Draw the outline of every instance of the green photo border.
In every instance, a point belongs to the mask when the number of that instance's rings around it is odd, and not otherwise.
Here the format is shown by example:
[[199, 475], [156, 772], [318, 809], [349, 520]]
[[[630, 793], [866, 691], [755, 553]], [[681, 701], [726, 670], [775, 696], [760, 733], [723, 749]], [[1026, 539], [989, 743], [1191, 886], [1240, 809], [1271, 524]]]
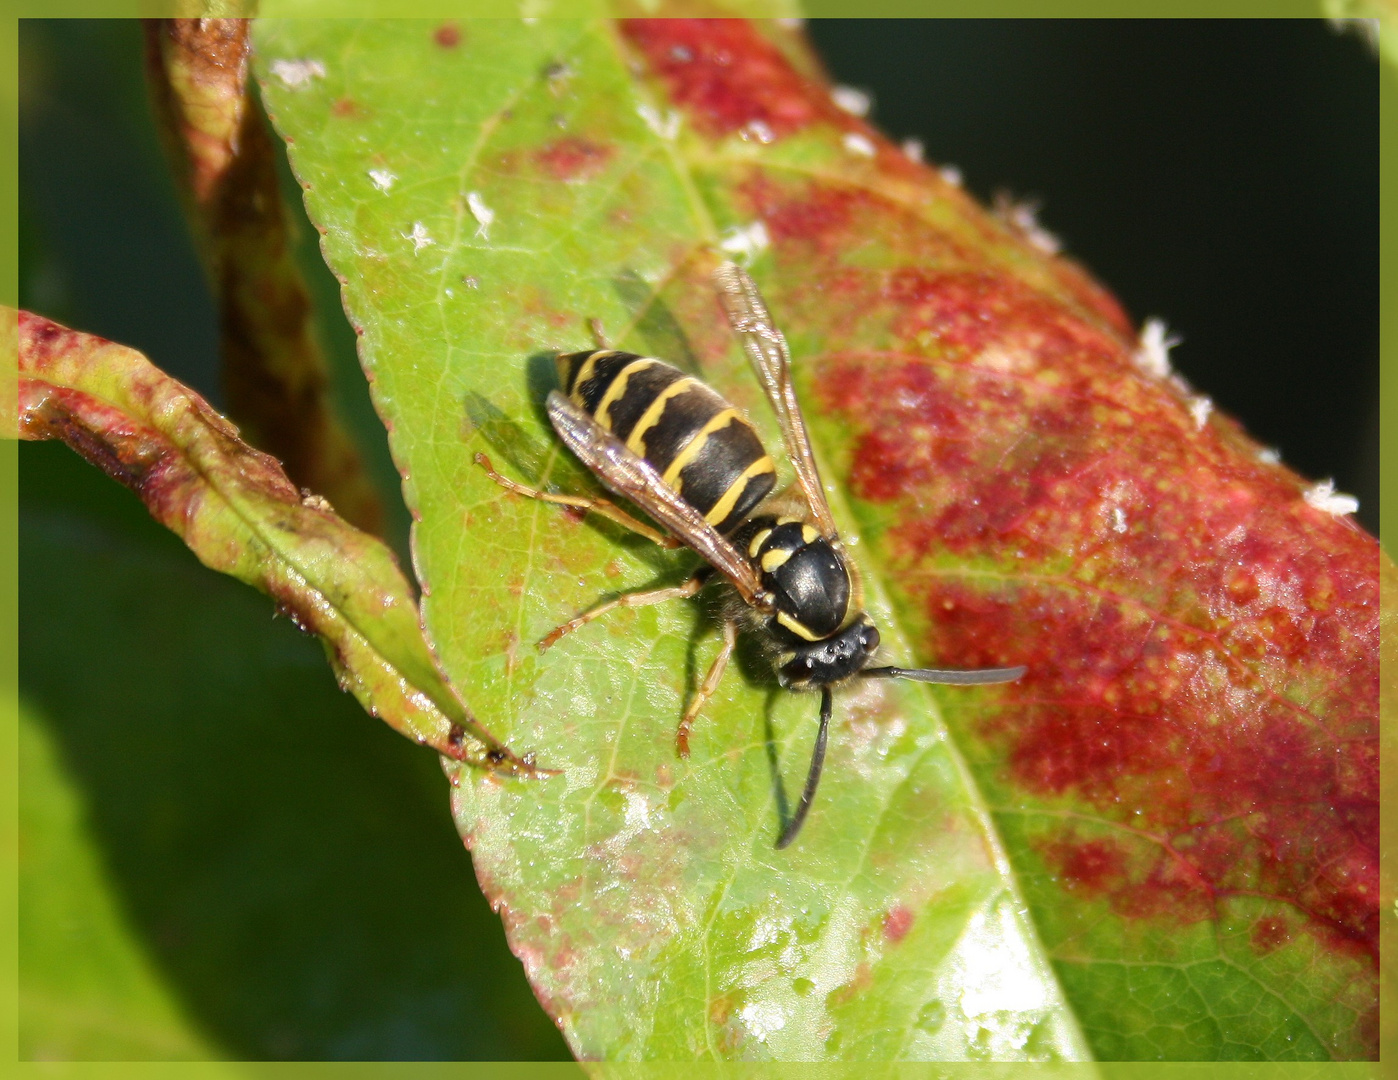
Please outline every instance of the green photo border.
[[[0, 782], [3, 786], [3, 864], [0, 891], [3, 918], [0, 998], [3, 1032], [0, 1062], [14, 1062], [14, 1076], [26, 1078], [217, 1080], [239, 1077], [294, 1080], [366, 1080], [464, 1078], [471, 1080], [571, 1080], [584, 1074], [618, 1080], [659, 1080], [682, 1076], [806, 1080], [873, 1074], [909, 1080], [1040, 1077], [1067, 1080], [1364, 1080], [1381, 1075], [1382, 1057], [1398, 1061], [1398, 1046], [1381, 1043], [1381, 1062], [1310, 1064], [1230, 1063], [1115, 1063], [1045, 1066], [964, 1063], [868, 1067], [809, 1065], [577, 1065], [570, 1063], [428, 1063], [18, 1062], [18, 726], [18, 658], [17, 443], [0, 439]], [[1105, 17], [1323, 17], [1318, 0], [1060, 0], [1051, 4], [1012, 0], [809, 0], [803, 6], [810, 17]], [[21, 0], [0, 13], [0, 71], [3, 165], [0, 169], [0, 300], [14, 308], [18, 298], [18, 21], [25, 17], [120, 18], [198, 14], [197, 6], [164, 0]], [[1398, 69], [1384, 61], [1380, 64], [1380, 180], [1381, 412], [1384, 419], [1398, 414], [1398, 320], [1393, 316], [1398, 265]], [[514, 0], [305, 0], [294, 5], [298, 12], [328, 15], [462, 16], [469, 17], [516, 15], [522, 5]], [[1384, 798], [1381, 811], [1382, 953], [1394, 956], [1397, 913], [1393, 907], [1395, 799]], [[1381, 423], [1381, 522], [1398, 521], [1398, 433]], [[14, 323], [6, 322], [0, 338], [6, 363], [0, 367], [0, 413], [13, 431], [15, 408]], [[594, 14], [599, 5], [588, 0], [523, 1], [523, 6], [560, 16]], [[1382, 795], [1387, 795], [1398, 770], [1393, 730], [1381, 735]], [[746, 10], [790, 15], [789, 5], [778, 0], [749, 0]], [[1398, 1010], [1395, 987], [1381, 976], [1381, 1010]], [[1395, 679], [1393, 664], [1385, 663], [1382, 676], [1385, 707]], [[205, 14], [236, 14], [240, 4], [210, 2]], [[272, 15], [293, 5], [268, 0], [262, 8]], [[1391, 653], [1386, 617], [1383, 657]], [[1385, 617], [1394, 599], [1384, 594]], [[1398, 2], [1383, 0], [1397, 15]]]

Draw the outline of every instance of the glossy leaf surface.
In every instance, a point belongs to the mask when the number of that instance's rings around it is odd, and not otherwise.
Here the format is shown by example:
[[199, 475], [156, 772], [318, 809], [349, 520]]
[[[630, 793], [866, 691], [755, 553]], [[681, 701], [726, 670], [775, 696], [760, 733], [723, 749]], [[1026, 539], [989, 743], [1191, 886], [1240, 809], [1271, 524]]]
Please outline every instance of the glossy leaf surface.
[[[264, 91], [336, 273], [406, 485], [426, 625], [446, 672], [490, 727], [562, 774], [528, 785], [451, 769], [457, 822], [540, 997], [582, 1057], [1074, 1057], [1307, 1057], [1370, 1057], [1376, 1048], [1378, 547], [1173, 379], [1106, 293], [1029, 229], [1002, 224], [835, 105], [786, 29], [725, 22], [543, 23], [264, 23], [257, 38]], [[778, 853], [773, 762], [789, 790], [799, 782], [815, 724], [812, 698], [780, 692], [750, 656], [702, 715], [688, 762], [673, 753], [674, 724], [717, 647], [710, 613], [687, 603], [613, 614], [539, 655], [533, 643], [600, 596], [680, 581], [694, 562], [498, 488], [472, 462], [484, 450], [516, 480], [568, 492], [596, 490], [541, 418], [555, 351], [588, 347], [587, 319], [598, 319], [614, 344], [690, 366], [750, 414], [773, 446], [777, 429], [716, 306], [707, 274], [722, 252], [747, 258], [794, 347], [800, 393], [890, 661], [972, 666], [1027, 662], [1031, 675], [1014, 687], [959, 691], [874, 683], [841, 690], [824, 788], [801, 840]]]

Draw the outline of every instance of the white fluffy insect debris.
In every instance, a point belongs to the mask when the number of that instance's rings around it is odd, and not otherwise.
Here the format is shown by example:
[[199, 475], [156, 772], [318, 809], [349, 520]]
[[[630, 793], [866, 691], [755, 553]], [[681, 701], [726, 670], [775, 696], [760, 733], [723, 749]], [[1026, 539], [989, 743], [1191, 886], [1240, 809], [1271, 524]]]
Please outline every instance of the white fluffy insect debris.
[[1030, 199], [1016, 200], [1007, 192], [996, 193], [994, 204], [995, 214], [1032, 246], [1048, 255], [1057, 255], [1062, 249], [1062, 241], [1040, 224], [1037, 216], [1041, 206], [1039, 201]]
[[1128, 529], [1128, 525], [1125, 513], [1121, 507], [1117, 506], [1112, 508], [1112, 526], [1113, 531], [1119, 534], [1125, 533]]
[[959, 188], [963, 183], [963, 176], [959, 167], [955, 165], [944, 165], [939, 170], [940, 176], [947, 183]]
[[1304, 499], [1312, 508], [1337, 516], [1349, 515], [1357, 512], [1359, 505], [1358, 499], [1350, 495], [1336, 492], [1333, 479], [1328, 479], [1314, 485], [1304, 492]]
[[835, 105], [842, 110], [861, 119], [869, 114], [873, 101], [870, 92], [854, 87], [845, 85], [836, 85], [831, 92], [831, 98]]
[[389, 192], [397, 180], [397, 176], [387, 169], [372, 169], [367, 172], [370, 179], [375, 188], [382, 192]]
[[1214, 408], [1211, 398], [1205, 395], [1197, 395], [1190, 398], [1188, 402], [1188, 408], [1196, 430], [1202, 430]]
[[866, 136], [857, 132], [848, 132], [843, 136], [842, 143], [847, 151], [860, 157], [873, 157], [877, 151], [873, 142]]
[[770, 237], [765, 225], [760, 219], [744, 226], [732, 226], [720, 235], [719, 245], [722, 250], [738, 257], [747, 265], [770, 246]]
[[745, 141], [754, 141], [764, 145], [770, 144], [775, 141], [776, 136], [770, 125], [760, 119], [753, 119], [743, 126], [739, 134]]
[[903, 141], [900, 148], [906, 157], [913, 162], [920, 163], [924, 162], [925, 148], [923, 143], [920, 139], [914, 138], [908, 138]]
[[1167, 378], [1172, 372], [1169, 356], [1169, 351], [1183, 341], [1179, 336], [1170, 334], [1164, 320], [1156, 317], [1150, 317], [1143, 325], [1138, 341], [1138, 345], [1132, 356], [1134, 363], [1142, 372], [1155, 378]]
[[413, 243], [415, 256], [425, 247], [434, 245], [436, 242], [421, 221], [415, 221], [411, 232], [402, 236]]
[[488, 240], [488, 229], [495, 219], [495, 213], [484, 201], [479, 192], [473, 190], [467, 194], [467, 207], [479, 225], [475, 236]]
[[672, 141], [677, 137], [680, 129], [681, 118], [678, 112], [671, 110], [663, 114], [652, 105], [642, 103], [637, 106], [637, 113], [651, 131], [663, 140]]
[[271, 73], [289, 89], [298, 90], [309, 84], [313, 79], [326, 77], [326, 68], [320, 60], [310, 59], [295, 59], [293, 60], [276, 60], [271, 65]]
[[1264, 464], [1271, 465], [1279, 465], [1282, 459], [1280, 450], [1273, 447], [1267, 447], [1259, 450], [1256, 456], [1258, 461]]

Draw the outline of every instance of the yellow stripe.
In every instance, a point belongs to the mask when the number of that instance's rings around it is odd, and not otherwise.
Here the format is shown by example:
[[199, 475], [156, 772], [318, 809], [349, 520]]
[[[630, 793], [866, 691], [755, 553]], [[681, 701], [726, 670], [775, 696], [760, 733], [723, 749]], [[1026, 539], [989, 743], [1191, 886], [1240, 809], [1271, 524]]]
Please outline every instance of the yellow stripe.
[[705, 516], [705, 520], [712, 525], [720, 524], [733, 509], [741, 495], [749, 479], [764, 473], [775, 473], [775, 468], [771, 458], [764, 455], [749, 466], [733, 483]]
[[610, 406], [623, 396], [628, 380], [633, 373], [653, 366], [659, 362], [651, 358], [638, 358], [621, 369], [611, 382], [594, 412], [594, 419], [606, 430], [611, 431], [611, 421], [609, 413]]
[[638, 455], [645, 457], [645, 448], [643, 438], [647, 431], [658, 423], [668, 401], [698, 385], [697, 380], [691, 377], [684, 377], [664, 388], [656, 397], [637, 422], [627, 441], [628, 448]]
[[749, 546], [749, 558], [756, 558], [759, 551], [766, 540], [771, 534], [773, 530], [769, 528], [762, 530], [754, 536]]
[[816, 641], [820, 639], [799, 622], [784, 612], [778, 612], [776, 617], [778, 622], [789, 630], [808, 641]]
[[802, 524], [802, 539], [805, 544], [809, 544], [815, 541], [820, 535], [818, 531], [808, 524]]
[[788, 561], [792, 554], [791, 550], [779, 548], [769, 551], [762, 556], [761, 567], [764, 572], [771, 573]]
[[572, 384], [572, 389], [569, 396], [578, 406], [584, 406], [584, 402], [580, 392], [580, 386], [594, 375], [596, 365], [600, 360], [615, 354], [615, 350], [601, 350], [592, 352], [584, 362]]
[[679, 473], [701, 453], [710, 435], [719, 429], [727, 426], [738, 417], [737, 409], [729, 408], [719, 412], [688, 442], [681, 449], [664, 474], [663, 479], [678, 492], [681, 487]]

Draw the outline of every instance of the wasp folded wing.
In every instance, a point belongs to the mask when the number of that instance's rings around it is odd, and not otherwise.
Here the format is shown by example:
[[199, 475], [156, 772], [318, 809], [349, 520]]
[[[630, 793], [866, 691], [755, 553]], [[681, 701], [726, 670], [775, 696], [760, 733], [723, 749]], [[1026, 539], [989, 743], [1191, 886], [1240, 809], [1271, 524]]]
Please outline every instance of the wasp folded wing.
[[816, 524], [826, 538], [836, 540], [838, 532], [826, 499], [808, 434], [791, 379], [790, 353], [784, 335], [776, 327], [762, 298], [750, 276], [733, 262], [725, 262], [713, 273], [720, 300], [732, 329], [739, 338], [761, 382], [781, 425], [786, 446], [802, 490]]
[[631, 501], [716, 568], [735, 588], [747, 604], [758, 606], [762, 603], [763, 589], [756, 570], [731, 543], [675, 492], [650, 465], [560, 392], [552, 391], [547, 400], [548, 416], [560, 437], [575, 455], [615, 493]]

